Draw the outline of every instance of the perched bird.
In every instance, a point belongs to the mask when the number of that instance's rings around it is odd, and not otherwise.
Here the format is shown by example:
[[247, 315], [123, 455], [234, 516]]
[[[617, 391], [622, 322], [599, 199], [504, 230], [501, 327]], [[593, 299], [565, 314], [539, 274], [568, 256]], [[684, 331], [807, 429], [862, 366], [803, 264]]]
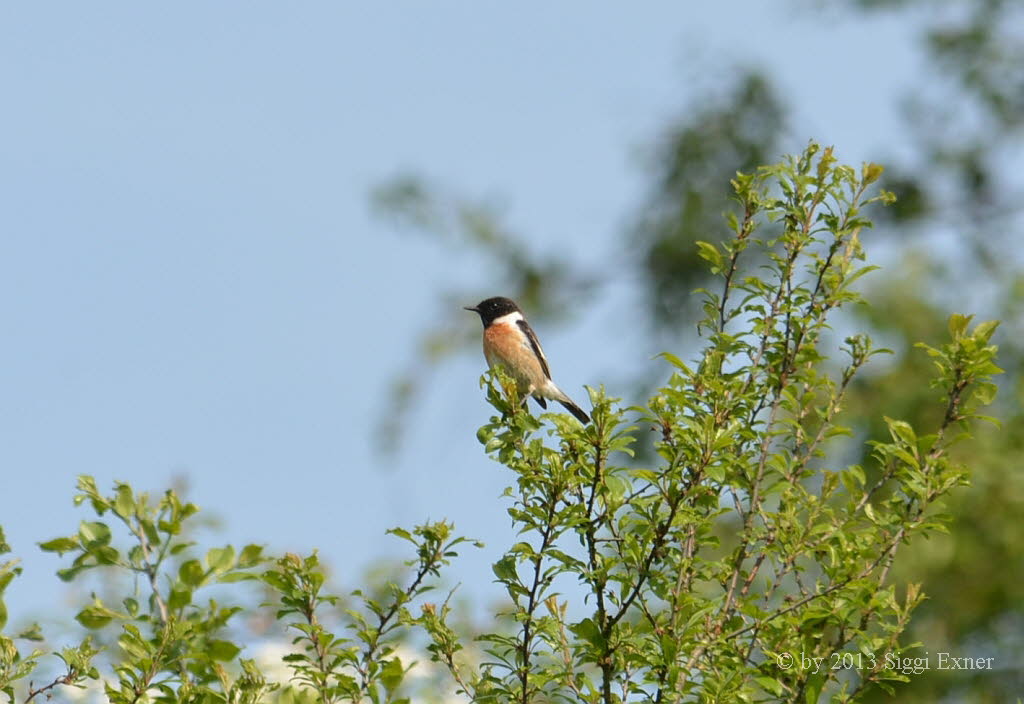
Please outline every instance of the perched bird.
[[524, 404], [531, 395], [542, 408], [547, 408], [546, 398], [557, 401], [582, 423], [587, 424], [590, 420], [589, 416], [566, 395], [552, 380], [548, 363], [538, 339], [517, 304], [509, 298], [493, 297], [485, 300], [473, 307], [464, 308], [478, 313], [484, 326], [483, 339], [483, 351], [489, 366], [501, 365], [516, 381]]

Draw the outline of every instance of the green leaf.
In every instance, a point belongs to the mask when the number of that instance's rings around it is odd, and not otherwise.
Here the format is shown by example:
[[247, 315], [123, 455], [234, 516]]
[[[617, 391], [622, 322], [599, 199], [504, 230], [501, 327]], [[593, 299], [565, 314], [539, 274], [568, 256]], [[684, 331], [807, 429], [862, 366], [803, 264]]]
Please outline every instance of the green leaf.
[[901, 439], [910, 446], [916, 447], [917, 439], [913, 429], [909, 423], [885, 417], [885, 420], [894, 438]]
[[758, 676], [753, 678], [764, 690], [776, 696], [782, 696], [783, 692], [783, 684], [774, 678], [765, 676]]
[[198, 560], [193, 559], [185, 562], [179, 567], [179, 579], [186, 585], [192, 587], [200, 586], [204, 580], [205, 573], [201, 565]]
[[416, 542], [412, 535], [406, 530], [399, 527], [395, 527], [387, 530], [386, 533], [387, 534], [393, 535], [411, 543], [415, 544]]
[[992, 321], [985, 321], [978, 324], [972, 332], [972, 337], [978, 339], [982, 342], [987, 342], [1000, 323], [997, 319]]
[[14, 578], [21, 573], [21, 567], [13, 567], [14, 561], [2, 564], [0, 564], [0, 594], [2, 594]]
[[673, 366], [685, 372], [689, 373], [690, 371], [689, 366], [677, 356], [668, 352], [663, 352], [656, 356], [659, 356], [666, 360]]
[[113, 504], [113, 510], [116, 515], [122, 518], [126, 518], [130, 516], [134, 513], [134, 499], [131, 487], [127, 484], [121, 484], [117, 485], [115, 500]]
[[111, 530], [107, 525], [101, 522], [88, 522], [84, 521], [80, 524], [79, 533], [79, 538], [86, 548], [92, 548], [108, 544], [111, 539]]
[[229, 545], [222, 548], [213, 548], [208, 551], [205, 560], [208, 568], [215, 573], [222, 573], [228, 571], [234, 566], [235, 558], [235, 552], [233, 547]]
[[948, 320], [948, 329], [950, 337], [955, 340], [961, 338], [966, 330], [968, 324], [973, 316], [969, 316], [958, 313], [952, 313]]
[[240, 651], [240, 647], [229, 641], [225, 640], [214, 640], [209, 642], [206, 648], [207, 654], [214, 660], [222, 662], [228, 662], [234, 660]]
[[57, 575], [62, 581], [69, 582], [73, 580], [78, 574], [89, 568], [85, 565], [78, 565], [68, 568], [63, 568], [57, 571]]
[[696, 241], [699, 256], [707, 261], [712, 265], [711, 269], [712, 273], [718, 273], [722, 271], [723, 263], [723, 258], [721, 253], [714, 244], [704, 241]]
[[41, 642], [45, 640], [44, 634], [38, 624], [34, 623], [29, 626], [18, 633], [15, 637], [19, 639], [37, 642]]
[[863, 163], [861, 179], [864, 185], [870, 185], [880, 178], [884, 171], [884, 167], [878, 163]]
[[240, 568], [249, 568], [257, 565], [263, 560], [262, 555], [263, 547], [259, 545], [249, 544], [244, 547], [239, 557], [237, 566]]
[[804, 701], [808, 704], [818, 704], [820, 694], [825, 682], [825, 676], [822, 672], [809, 676], [804, 691], [805, 692]]
[[507, 583], [518, 583], [518, 577], [516, 561], [512, 555], [507, 555], [492, 565], [492, 569], [496, 577], [501, 581]]
[[401, 683], [405, 675], [405, 671], [400, 659], [397, 657], [386, 661], [381, 671], [380, 676], [381, 681], [387, 691], [391, 693], [395, 691]]
[[168, 607], [173, 610], [181, 609], [190, 604], [192, 600], [192, 590], [188, 589], [182, 589], [174, 588], [171, 592], [168, 598]]
[[586, 618], [576, 623], [569, 626], [570, 631], [575, 635], [586, 641], [596, 648], [600, 649], [604, 647], [606, 641], [597, 624], [591, 618]]
[[705, 469], [705, 473], [709, 479], [715, 482], [723, 482], [725, 479], [725, 468], [720, 464], [714, 463], [706, 466]]
[[48, 552], [56, 552], [62, 554], [79, 548], [79, 541], [77, 537], [66, 537], [64, 538], [58, 538], [42, 543], [38, 544], [41, 550]]
[[91, 629], [96, 629], [101, 628], [115, 618], [120, 617], [117, 613], [99, 603], [95, 603], [81, 610], [75, 617], [78, 622], [85, 627]]

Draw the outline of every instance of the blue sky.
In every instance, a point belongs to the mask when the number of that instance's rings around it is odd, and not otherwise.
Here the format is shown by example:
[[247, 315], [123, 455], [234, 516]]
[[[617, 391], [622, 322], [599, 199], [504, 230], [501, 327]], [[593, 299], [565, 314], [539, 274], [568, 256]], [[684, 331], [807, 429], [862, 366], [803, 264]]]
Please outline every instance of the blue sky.
[[[266, 542], [273, 551], [320, 549], [347, 588], [374, 559], [397, 554], [384, 529], [444, 517], [489, 546], [459, 562], [454, 579], [477, 601], [496, 597], [489, 566], [512, 538], [499, 494], [511, 478], [483, 455], [474, 433], [489, 414], [477, 385], [484, 361], [475, 349], [442, 367], [414, 416], [401, 455], [383, 459], [373, 452], [373, 428], [389, 381], [414, 355], [416, 333], [440, 312], [433, 292], [440, 286], [493, 295], [475, 260], [399, 233], [372, 215], [368, 195], [375, 185], [405, 171], [421, 172], [459, 193], [502, 201], [510, 224], [539, 249], [569, 252], [591, 263], [621, 256], [617, 235], [641, 202], [645, 181], [640, 153], [701, 88], [727, 80], [736, 64], [764, 64], [797, 106], [791, 137], [797, 147], [811, 137], [838, 145], [841, 157], [854, 162], [872, 157], [899, 127], [892, 105], [917, 72], [912, 26], [897, 17], [854, 21], [842, 14], [819, 15], [808, 3], [731, 3], [617, 5], [516, 3], [203, 3], [5, 4], [0, 14], [0, 318], [4, 342], [0, 347], [0, 522], [27, 572], [7, 593], [12, 617], [68, 620], [67, 589], [52, 575], [61, 562], [33, 544], [75, 530], [84, 513], [71, 506], [76, 474], [94, 474], [103, 488], [120, 478], [140, 489], [161, 490], [176, 476], [187, 476], [191, 499], [223, 522], [204, 542]], [[560, 384], [571, 389], [625, 376], [620, 370], [652, 353], [630, 335], [603, 341], [605, 326], [629, 316], [630, 282], [625, 279], [615, 295], [570, 328], [540, 330]], [[883, 100], [870, 109], [856, 108], [855, 92], [871, 84]], [[571, 349], [602, 351], [570, 365]]]

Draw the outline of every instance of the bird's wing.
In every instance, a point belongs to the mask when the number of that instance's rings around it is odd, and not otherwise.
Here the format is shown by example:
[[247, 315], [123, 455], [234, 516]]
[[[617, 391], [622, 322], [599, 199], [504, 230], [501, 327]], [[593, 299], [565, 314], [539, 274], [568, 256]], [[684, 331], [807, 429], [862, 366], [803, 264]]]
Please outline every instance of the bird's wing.
[[533, 352], [540, 363], [543, 371], [546, 378], [550, 380], [551, 376], [547, 360], [536, 335], [525, 319], [519, 319], [517, 324], [525, 335]]

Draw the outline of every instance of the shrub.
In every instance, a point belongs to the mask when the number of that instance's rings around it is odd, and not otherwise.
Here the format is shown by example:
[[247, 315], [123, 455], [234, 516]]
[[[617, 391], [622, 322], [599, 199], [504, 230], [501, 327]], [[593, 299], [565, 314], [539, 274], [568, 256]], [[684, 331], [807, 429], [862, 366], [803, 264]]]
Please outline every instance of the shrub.
[[[566, 414], [529, 415], [500, 369], [483, 380], [488, 399], [498, 413], [477, 433], [488, 454], [513, 472], [509, 510], [517, 540], [492, 567], [509, 600], [487, 632], [471, 635], [452, 625], [450, 601], [426, 602], [463, 539], [446, 521], [392, 531], [416, 552], [406, 579], [354, 593], [343, 611], [324, 589], [325, 576], [315, 554], [267, 559], [258, 546], [213, 548], [201, 556], [184, 534], [196, 508], [169, 491], [155, 502], [121, 482], [105, 497], [88, 476], [80, 479], [76, 503], [87, 502], [99, 520], [83, 521], [77, 533], [41, 544], [42, 549], [74, 556], [59, 577], [69, 581], [96, 567], [121, 573], [145, 584], [146, 598], [93, 599], [75, 618], [90, 634], [78, 646], [56, 653], [65, 669], [44, 687], [27, 686], [25, 700], [100, 678], [111, 702], [424, 701], [448, 697], [484, 702], [854, 701], [863, 691], [907, 679], [899, 638], [922, 594], [916, 584], [894, 585], [887, 577], [903, 545], [944, 527], [940, 498], [967, 481], [967, 470], [950, 458], [950, 447], [966, 438], [977, 409], [994, 397], [994, 322], [970, 326], [969, 316], [951, 315], [948, 342], [921, 350], [935, 364], [936, 426], [916, 429], [903, 420], [886, 418], [890, 440], [874, 443], [869, 466], [842, 466], [842, 450], [857, 434], [843, 424], [844, 398], [854, 378], [879, 350], [864, 333], [836, 341], [842, 307], [863, 303], [852, 285], [867, 272], [859, 240], [865, 206], [892, 198], [868, 193], [882, 169], [870, 163], [858, 171], [836, 163], [831, 151], [811, 144], [802, 155], [734, 179], [737, 208], [727, 219], [734, 236], [720, 245], [701, 243], [699, 252], [722, 282], [718, 291], [704, 291], [703, 346], [692, 363], [665, 353], [672, 375], [645, 408], [626, 408], [592, 389], [593, 423], [582, 426]], [[254, 581], [271, 590], [275, 618], [293, 634], [289, 682], [272, 682], [254, 661], [244, 659], [229, 626], [244, 607], [220, 605], [207, 594], [215, 585]], [[20, 652], [13, 636], [0, 636], [0, 690], [13, 701], [16, 681], [28, 682], [44, 651]], [[446, 673], [447, 683], [409, 677], [417, 644]], [[654, 430], [653, 452], [642, 463], [631, 456]], [[0, 567], [0, 594], [19, 569], [10, 561]]]

